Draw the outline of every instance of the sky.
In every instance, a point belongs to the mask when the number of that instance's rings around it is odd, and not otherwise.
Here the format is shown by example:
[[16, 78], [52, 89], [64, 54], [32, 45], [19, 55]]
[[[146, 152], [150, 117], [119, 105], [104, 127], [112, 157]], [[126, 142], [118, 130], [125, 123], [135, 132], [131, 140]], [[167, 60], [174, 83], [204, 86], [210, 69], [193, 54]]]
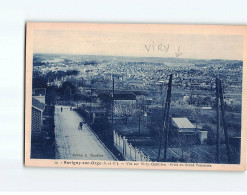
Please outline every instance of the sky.
[[98, 55], [123, 56], [152, 57], [175, 57], [184, 58], [207, 59], [219, 59], [242, 60], [243, 56], [243, 37], [240, 35], [226, 35], [212, 34], [208, 35], [196, 34], [173, 34], [175, 33], [170, 34], [155, 32], [136, 32], [126, 31], [122, 32], [112, 31], [102, 31], [58, 30], [34, 30], [34, 40], [33, 44], [34, 53], [44, 53], [67, 54]]

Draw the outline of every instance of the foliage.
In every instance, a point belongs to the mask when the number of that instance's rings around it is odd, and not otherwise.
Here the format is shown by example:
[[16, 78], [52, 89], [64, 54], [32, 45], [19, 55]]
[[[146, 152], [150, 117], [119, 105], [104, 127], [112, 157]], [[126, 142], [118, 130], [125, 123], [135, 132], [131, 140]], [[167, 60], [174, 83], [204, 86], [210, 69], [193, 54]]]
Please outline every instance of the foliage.
[[163, 117], [161, 109], [152, 109], [150, 113], [149, 114], [149, 119], [148, 126], [147, 124], [150, 134], [151, 137], [158, 138], [160, 135], [161, 130], [162, 132], [163, 126]]
[[35, 88], [46, 88], [47, 86], [47, 78], [43, 75], [36, 71], [34, 71], [33, 74], [32, 87]]

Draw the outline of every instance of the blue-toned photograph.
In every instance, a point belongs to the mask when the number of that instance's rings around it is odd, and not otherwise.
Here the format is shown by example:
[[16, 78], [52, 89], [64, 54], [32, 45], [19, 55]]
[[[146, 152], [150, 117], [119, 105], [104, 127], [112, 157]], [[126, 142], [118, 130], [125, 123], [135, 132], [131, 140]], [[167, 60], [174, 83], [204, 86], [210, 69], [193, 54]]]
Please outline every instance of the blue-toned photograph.
[[238, 35], [169, 34], [155, 33], [82, 31], [36, 30], [34, 34], [32, 69], [32, 108], [31, 131], [31, 159], [60, 159], [83, 160], [126, 161], [161, 162], [232, 164], [240, 164], [241, 148], [241, 107], [242, 103], [243, 37]]

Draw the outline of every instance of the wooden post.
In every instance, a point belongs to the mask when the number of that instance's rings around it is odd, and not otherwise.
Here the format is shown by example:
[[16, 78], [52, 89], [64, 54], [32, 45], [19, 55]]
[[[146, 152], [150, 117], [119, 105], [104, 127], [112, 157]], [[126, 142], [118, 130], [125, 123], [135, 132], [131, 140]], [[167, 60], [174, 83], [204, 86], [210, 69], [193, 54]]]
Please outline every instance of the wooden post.
[[118, 136], [118, 145], [120, 148], [120, 138], [121, 138], [119, 134]]
[[169, 127], [170, 119], [169, 121], [170, 117], [170, 110], [171, 96], [172, 80], [172, 75], [171, 73], [168, 86], [167, 97], [167, 109], [165, 115], [165, 121], [164, 125], [165, 135], [164, 142], [165, 140], [164, 147], [164, 161], [167, 161], [167, 153], [168, 141]]
[[91, 117], [92, 113], [91, 114], [92, 110], [92, 85], [90, 88], [90, 123], [92, 123]]
[[[163, 137], [164, 132], [164, 128], [163, 127], [160, 131], [160, 136], [159, 145], [158, 154], [157, 161], [161, 160], [160, 159], [161, 150]], [[167, 104], [165, 102], [165, 112], [164, 109], [164, 100], [162, 100], [162, 111], [161, 109], [162, 113], [161, 111], [162, 117], [162, 124], [164, 124], [165, 120], [165, 113], [167, 108]]]
[[228, 159], [228, 163], [231, 163], [231, 154], [229, 141], [229, 137], [228, 130], [226, 125], [225, 116], [225, 110], [224, 105], [223, 92], [221, 82], [221, 80], [219, 80], [219, 87], [220, 97], [221, 107], [222, 123], [224, 131], [225, 137], [225, 142], [227, 151]]
[[112, 127], [114, 130], [114, 93], [115, 91], [114, 84], [115, 86], [114, 82], [114, 78], [113, 76], [112, 90]]
[[216, 149], [216, 155], [217, 163], [221, 162], [220, 161], [220, 112], [219, 108], [220, 110], [219, 105], [219, 80], [220, 79], [216, 78], [216, 110], [217, 114], [216, 112], [217, 116], [217, 134]]
[[125, 156], [125, 150], [126, 152], [125, 148], [126, 144], [125, 140], [125, 136], [123, 136], [123, 156]]
[[[167, 132], [166, 125], [168, 121], [170, 105], [171, 97], [172, 78], [172, 74], [170, 74], [169, 83], [168, 82], [167, 96], [165, 105], [164, 118], [164, 125], [161, 132], [159, 146], [157, 161], [161, 160], [160, 159], [161, 147], [162, 145], [163, 135], [165, 132], [165, 144], [164, 153], [165, 151], [164, 158], [166, 159], [167, 143], [168, 138], [168, 134]], [[165, 131], [166, 130], [166, 133]]]
[[135, 154], [135, 159], [134, 159], [136, 162], [136, 156], [137, 148], [136, 147], [134, 148]]
[[131, 153], [132, 149], [132, 145], [131, 144], [129, 145], [130, 151], [130, 156], [129, 154], [130, 158], [132, 158], [132, 154]]
[[143, 157], [144, 155], [142, 151], [140, 151], [140, 155], [141, 159], [140, 161], [143, 161]]
[[126, 138], [124, 140], [124, 156], [126, 156], [126, 150], [127, 146], [125, 145], [127, 145]]

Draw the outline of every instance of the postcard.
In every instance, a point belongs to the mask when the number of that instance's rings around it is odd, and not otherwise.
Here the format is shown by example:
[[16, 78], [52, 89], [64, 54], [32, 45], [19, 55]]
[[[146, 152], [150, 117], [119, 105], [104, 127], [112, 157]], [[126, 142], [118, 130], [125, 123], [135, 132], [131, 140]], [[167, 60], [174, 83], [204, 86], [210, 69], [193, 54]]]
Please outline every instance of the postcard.
[[247, 115], [246, 111], [247, 75], [246, 69], [247, 57], [247, 26], [213, 25], [177, 25], [155, 24], [111, 24], [89, 23], [37, 23], [27, 22], [26, 27], [25, 122], [25, 166], [51, 167], [150, 169], [239, 171], [246, 171]]

